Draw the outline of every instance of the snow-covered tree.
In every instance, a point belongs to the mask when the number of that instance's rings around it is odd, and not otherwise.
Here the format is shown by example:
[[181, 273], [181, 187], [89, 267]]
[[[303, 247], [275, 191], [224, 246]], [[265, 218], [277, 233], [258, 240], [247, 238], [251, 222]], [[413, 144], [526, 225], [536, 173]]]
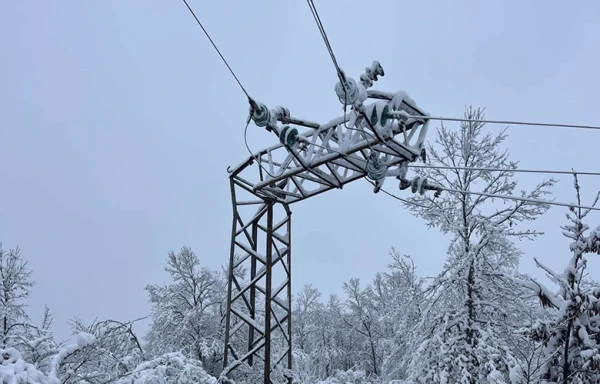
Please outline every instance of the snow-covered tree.
[[364, 289], [361, 289], [359, 279], [354, 278], [343, 284], [346, 295], [346, 304], [348, 312], [343, 318], [351, 333], [351, 338], [358, 342], [359, 348], [355, 349], [353, 356], [354, 361], [358, 368], [376, 376], [380, 373], [380, 367], [383, 359], [382, 352], [382, 343], [383, 339], [382, 326], [375, 306], [373, 289], [369, 286]]
[[16, 336], [15, 340], [19, 340], [15, 344], [19, 348], [24, 360], [34, 365], [43, 372], [50, 372], [53, 356], [59, 352], [59, 346], [50, 330], [53, 320], [50, 310], [46, 307], [44, 313], [42, 322], [40, 326], [29, 325], [23, 328], [21, 333]]
[[[447, 190], [440, 197], [430, 196], [412, 198], [407, 207], [412, 213], [424, 219], [430, 227], [439, 227], [441, 231], [452, 235], [452, 240], [447, 252], [447, 260], [441, 272], [426, 289], [426, 298], [421, 313], [420, 331], [415, 343], [418, 347], [410, 363], [410, 380], [416, 382], [463, 383], [498, 383], [516, 379], [518, 361], [513, 355], [498, 324], [518, 325], [519, 295], [515, 295], [515, 286], [502, 277], [502, 272], [515, 272], [521, 254], [510, 239], [529, 238], [538, 234], [533, 230], [522, 229], [516, 224], [533, 220], [544, 212], [549, 206], [525, 201], [506, 201], [495, 199], [489, 195], [511, 196], [538, 199], [546, 195], [553, 181], [543, 181], [532, 190], [518, 193], [513, 171], [517, 164], [509, 160], [507, 152], [500, 148], [506, 137], [505, 131], [495, 135], [483, 132], [483, 123], [464, 121], [456, 131], [443, 126], [438, 131], [434, 144], [427, 149], [430, 165], [452, 168], [448, 171], [437, 168], [422, 169], [419, 175], [440, 182]], [[485, 120], [482, 109], [468, 108], [464, 116], [468, 120]], [[484, 195], [470, 194], [478, 191]]]
[[[536, 260], [538, 266], [545, 271], [547, 276], [557, 287], [557, 292], [553, 292], [540, 282], [532, 279], [518, 281], [535, 292], [543, 306], [548, 309], [550, 318], [540, 322], [527, 334], [533, 339], [541, 343], [542, 349], [542, 368], [540, 374], [542, 383], [591, 383], [600, 382], [600, 283], [587, 279], [585, 273], [587, 262], [585, 253], [600, 253], [600, 227], [592, 231], [583, 221], [592, 210], [581, 208], [582, 202], [578, 177], [574, 174], [574, 183], [576, 194], [576, 202], [566, 215], [568, 222], [562, 227], [563, 235], [571, 240], [570, 248], [571, 254], [566, 269], [561, 273], [557, 273]], [[600, 192], [596, 197], [593, 204], [595, 206], [600, 196]]]
[[2, 249], [2, 245], [0, 242], [0, 318], [2, 333], [2, 347], [7, 348], [15, 348], [19, 353], [20, 358], [44, 372], [49, 372], [52, 358], [58, 351], [58, 346], [54, 339], [50, 328], [52, 324], [52, 316], [48, 308], [45, 308], [42, 322], [39, 326], [32, 323], [25, 309], [27, 305], [26, 301], [30, 294], [33, 286], [32, 274], [18, 247], [7, 252]]
[[30, 294], [31, 288], [34, 284], [31, 277], [32, 272], [28, 268], [27, 263], [22, 257], [19, 248], [11, 249], [7, 252], [3, 250], [1, 242], [0, 245], [0, 322], [1, 336], [0, 347], [4, 348], [9, 347], [17, 347], [15, 344], [19, 342], [20, 336], [29, 325], [29, 317], [25, 311], [26, 301]]
[[318, 330], [318, 315], [322, 305], [320, 300], [321, 296], [319, 290], [310, 285], [306, 285], [297, 296], [294, 301], [293, 314], [294, 338], [295, 346], [302, 351], [308, 351], [312, 347], [311, 343], [314, 339], [314, 335]]
[[[316, 382], [316, 384], [372, 384], [372, 381], [368, 379], [367, 375], [363, 371], [359, 371], [351, 370], [343, 371], [339, 370], [325, 380]], [[314, 383], [314, 381], [310, 383], [310, 384]], [[307, 381], [306, 384], [309, 384]]]
[[152, 384], [156, 383], [165, 384], [217, 384], [217, 379], [204, 371], [201, 366], [201, 362], [185, 357], [182, 353], [168, 353], [157, 357], [149, 361], [142, 363], [129, 373], [114, 383], [119, 384]]
[[49, 376], [47, 373], [40, 370], [34, 365], [29, 362], [24, 360], [20, 352], [13, 348], [8, 348], [4, 349], [0, 349], [0, 383], [31, 384], [58, 384], [61, 382], [55, 377]]
[[132, 328], [134, 322], [125, 323], [113, 320], [96, 321], [88, 326], [80, 320], [75, 320], [73, 325], [75, 342], [61, 347], [56, 355], [54, 355], [52, 369], [63, 384], [84, 382], [90, 384], [98, 384], [110, 382], [127, 375], [135, 369], [137, 365], [144, 361], [144, 353], [140, 341]]
[[294, 303], [293, 321], [294, 363], [295, 378], [301, 382], [327, 378], [337, 370], [342, 369], [348, 369], [352, 366], [351, 359], [354, 349], [350, 346], [351, 342], [348, 333], [347, 324], [343, 322], [343, 307], [339, 298], [332, 294], [326, 303], [321, 301], [321, 292], [308, 284], [298, 295]]
[[149, 353], [154, 356], [172, 352], [180, 352], [189, 358], [201, 361], [205, 369], [213, 375], [217, 375], [221, 370], [223, 346], [223, 315], [226, 291], [224, 279], [220, 275], [205, 268], [201, 268], [199, 259], [190, 248], [184, 247], [177, 253], [171, 251], [168, 256], [166, 270], [172, 279], [172, 283], [165, 286], [151, 285], [146, 288], [149, 294], [151, 303], [153, 307], [152, 312], [153, 323], [147, 337]]
[[390, 253], [393, 261], [388, 266], [388, 271], [377, 274], [372, 284], [374, 307], [378, 315], [383, 339], [382, 354], [382, 361], [380, 377], [388, 381], [404, 379], [406, 375], [407, 365], [409, 359], [411, 337], [420, 318], [419, 305], [422, 293], [423, 280], [417, 275], [414, 263], [410, 257], [401, 255], [394, 247]]

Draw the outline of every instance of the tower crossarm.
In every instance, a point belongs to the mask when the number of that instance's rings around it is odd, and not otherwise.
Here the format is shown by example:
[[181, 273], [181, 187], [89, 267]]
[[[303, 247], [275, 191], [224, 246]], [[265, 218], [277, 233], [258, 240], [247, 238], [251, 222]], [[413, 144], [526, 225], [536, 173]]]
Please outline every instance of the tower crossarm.
[[[352, 107], [344, 115], [323, 124], [291, 117], [284, 108], [279, 107], [270, 111], [272, 117], [267, 128], [281, 137], [283, 142], [253, 154], [245, 162], [231, 170], [231, 177], [239, 185], [260, 198], [290, 204], [335, 188], [341, 188], [346, 184], [360, 178], [370, 175], [370, 162], [377, 162], [381, 170], [379, 175], [385, 177], [398, 173], [394, 169], [404, 163], [413, 161], [421, 155], [428, 122], [427, 116], [405, 92], [391, 93], [369, 90], [366, 102]], [[284, 141], [284, 135], [289, 132], [297, 132], [301, 129], [306, 130], [291, 141]], [[392, 118], [391, 112], [403, 112], [408, 117], [403, 120]]]

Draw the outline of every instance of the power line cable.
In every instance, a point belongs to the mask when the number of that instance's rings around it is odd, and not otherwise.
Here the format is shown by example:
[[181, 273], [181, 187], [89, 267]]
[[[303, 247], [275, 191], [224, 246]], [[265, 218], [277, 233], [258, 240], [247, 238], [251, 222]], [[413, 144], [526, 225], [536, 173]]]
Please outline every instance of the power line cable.
[[342, 85], [346, 84], [345, 77], [343, 72], [339, 66], [331, 45], [326, 33], [324, 27], [313, 0], [307, 0], [310, 9], [317, 26], [327, 48], [335, 68], [339, 79]]
[[498, 172], [503, 171], [519, 173], [530, 173], [553, 174], [566, 174], [571, 175], [575, 173], [578, 175], [596, 176], [600, 176], [600, 172], [587, 172], [573, 171], [551, 170], [523, 169], [510, 169], [498, 168], [476, 167], [445, 166], [425, 165], [416, 165], [408, 164], [408, 167], [414, 168], [427, 169], [435, 169], [458, 170], [465, 170]]
[[205, 28], [188, 3], [187, 0], [182, 0], [185, 4], [189, 11], [192, 15], [218, 54], [238, 84], [251, 103], [252, 105], [252, 99], [233, 70], [224, 57], [206, 29]]
[[[251, 113], [258, 108], [256, 103], [249, 94], [221, 52], [214, 41], [193, 10], [187, 1], [188, 0], [182, 0], [212, 45], [241, 89], [248, 99], [251, 107]], [[247, 137], [247, 132], [250, 120], [248, 118], [244, 131], [244, 141], [246, 148], [251, 156], [259, 165], [265, 173], [274, 178], [274, 176], [263, 166], [261, 161], [252, 152], [248, 144]]]
[[562, 203], [553, 201], [549, 201], [538, 199], [534, 199], [525, 197], [521, 197], [506, 195], [491, 194], [482, 192], [468, 191], [464, 191], [447, 188], [442, 186], [442, 190], [449, 192], [464, 194], [469, 194], [495, 198], [507, 199], [509, 200], [520, 201], [538, 204], [546, 204], [550, 205], [561, 206], [571, 208], [579, 208], [591, 210], [600, 211], [600, 208], [597, 207], [583, 206], [575, 204]]
[[[559, 127], [564, 128], [576, 128], [585, 129], [600, 130], [600, 126], [570, 124], [550, 123], [528, 122], [519, 121], [497, 120], [484, 120], [472, 119], [456, 118], [442, 117], [420, 116], [412, 116], [403, 114], [400, 116], [424, 120], [454, 121], [464, 122], [479, 123], [501, 124], [514, 125], [537, 126]], [[391, 111], [391, 115], [395, 116], [399, 114]]]

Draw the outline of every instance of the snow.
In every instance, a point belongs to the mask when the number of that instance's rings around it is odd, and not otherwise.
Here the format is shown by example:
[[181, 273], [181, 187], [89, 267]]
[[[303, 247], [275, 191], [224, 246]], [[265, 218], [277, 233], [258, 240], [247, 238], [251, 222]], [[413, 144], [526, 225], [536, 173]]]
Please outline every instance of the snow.
[[58, 384], [61, 382], [55, 377], [51, 377], [47, 376], [33, 365], [25, 362], [22, 358], [20, 352], [13, 348], [8, 348], [6, 349], [0, 349], [1, 364], [0, 365], [0, 382], [4, 384], [26, 384], [32, 383], [47, 384]]
[[213, 384], [217, 384], [217, 379], [207, 374], [200, 366], [199, 362], [186, 358], [180, 353], [168, 353], [152, 360], [141, 364], [131, 374], [124, 378], [117, 381], [116, 384]]
[[96, 340], [95, 336], [89, 333], [84, 332], [80, 332], [77, 336], [77, 345], [79, 348], [83, 348], [94, 343]]
[[372, 384], [372, 382], [367, 379], [365, 373], [362, 371], [356, 371], [351, 370], [347, 371], [338, 371], [332, 376], [323, 381], [319, 381], [315, 384]]

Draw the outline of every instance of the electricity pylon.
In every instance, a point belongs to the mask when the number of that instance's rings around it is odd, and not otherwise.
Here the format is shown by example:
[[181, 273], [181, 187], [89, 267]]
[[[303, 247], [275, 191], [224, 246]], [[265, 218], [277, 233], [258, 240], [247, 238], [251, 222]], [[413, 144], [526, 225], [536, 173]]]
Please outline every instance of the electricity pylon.
[[[423, 146], [428, 124], [427, 116], [405, 92], [389, 93], [369, 89], [383, 72], [381, 65], [375, 61], [360, 78], [359, 82], [343, 76], [336, 86], [336, 93], [345, 110], [344, 115], [322, 124], [290, 116], [289, 110], [280, 106], [271, 110], [251, 100], [250, 118], [259, 126], [278, 135], [279, 143], [254, 154], [241, 164], [229, 170], [233, 210], [233, 221], [229, 264], [223, 378], [235, 371], [258, 363], [263, 367], [265, 384], [273, 383], [272, 373], [277, 366], [282, 367], [287, 381], [291, 383], [292, 354], [291, 261], [291, 216], [290, 205], [333, 189], [340, 189], [347, 183], [366, 177], [372, 181], [376, 193], [388, 177], [398, 178], [401, 190], [412, 186], [412, 191], [422, 193], [427, 189], [439, 191], [438, 186], [418, 177], [409, 182], [406, 178], [407, 164], [425, 156]], [[304, 132], [299, 134], [298, 127], [309, 128]]]

